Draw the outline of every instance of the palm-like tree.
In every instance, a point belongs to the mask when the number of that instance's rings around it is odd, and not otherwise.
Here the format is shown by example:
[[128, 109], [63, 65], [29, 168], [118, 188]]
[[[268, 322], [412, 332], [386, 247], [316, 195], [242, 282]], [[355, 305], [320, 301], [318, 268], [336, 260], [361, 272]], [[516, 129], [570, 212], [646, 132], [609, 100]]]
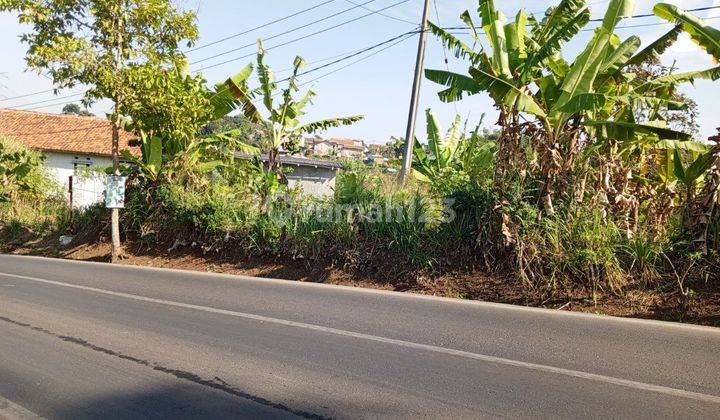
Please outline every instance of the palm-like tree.
[[[253, 70], [253, 65], [248, 65], [232, 82], [233, 94], [240, 99], [239, 107], [250, 122], [260, 125], [265, 128], [266, 135], [260, 142], [260, 147], [264, 153], [268, 153], [268, 171], [278, 173], [277, 158], [280, 150], [289, 145], [293, 141], [300, 138], [304, 135], [316, 133], [335, 127], [350, 125], [363, 119], [362, 115], [324, 119], [307, 123], [301, 122], [301, 118], [305, 115], [305, 108], [316, 94], [313, 90], [309, 90], [297, 100], [293, 95], [299, 91], [298, 77], [305, 62], [300, 56], [296, 57], [294, 61], [292, 75], [282, 82], [287, 82], [286, 88], [280, 89], [277, 81], [273, 72], [265, 62], [265, 52], [260, 41], [257, 57], [257, 72], [260, 85], [257, 89], [250, 90], [247, 85], [247, 81]], [[265, 109], [265, 116], [256, 105], [257, 100], [261, 102]], [[276, 97], [279, 101], [275, 102]]]

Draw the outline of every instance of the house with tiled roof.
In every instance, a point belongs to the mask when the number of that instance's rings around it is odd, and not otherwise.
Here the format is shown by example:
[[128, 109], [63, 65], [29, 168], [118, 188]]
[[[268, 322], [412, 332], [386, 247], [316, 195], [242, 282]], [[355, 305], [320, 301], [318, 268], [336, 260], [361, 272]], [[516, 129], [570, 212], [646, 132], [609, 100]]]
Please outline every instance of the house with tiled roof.
[[308, 152], [314, 155], [321, 156], [333, 155], [341, 157], [347, 157], [364, 158], [367, 148], [364, 140], [335, 138], [325, 139], [318, 137], [305, 139], [305, 146]]
[[[89, 174], [88, 168], [106, 168], [112, 166], [111, 152], [112, 148], [112, 127], [109, 121], [104, 118], [56, 114], [18, 110], [0, 109], [0, 135], [15, 141], [31, 149], [42, 152], [45, 156], [45, 164], [49, 172], [67, 192], [72, 185], [73, 193], [73, 204], [79, 208], [101, 200], [104, 192], [104, 177]], [[139, 155], [139, 149], [131, 145], [134, 138], [132, 133], [120, 131], [120, 149]]]

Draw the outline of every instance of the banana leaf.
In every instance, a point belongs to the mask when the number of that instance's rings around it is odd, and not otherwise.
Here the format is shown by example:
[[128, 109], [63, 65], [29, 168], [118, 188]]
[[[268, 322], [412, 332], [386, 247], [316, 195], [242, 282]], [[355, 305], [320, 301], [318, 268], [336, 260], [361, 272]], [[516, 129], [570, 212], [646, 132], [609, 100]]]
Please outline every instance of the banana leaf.
[[720, 30], [710, 26], [703, 20], [685, 11], [674, 5], [663, 3], [659, 3], [654, 6], [653, 11], [657, 16], [672, 23], [681, 23], [684, 31], [688, 33], [693, 41], [706, 51], [713, 56], [716, 61], [720, 60]]

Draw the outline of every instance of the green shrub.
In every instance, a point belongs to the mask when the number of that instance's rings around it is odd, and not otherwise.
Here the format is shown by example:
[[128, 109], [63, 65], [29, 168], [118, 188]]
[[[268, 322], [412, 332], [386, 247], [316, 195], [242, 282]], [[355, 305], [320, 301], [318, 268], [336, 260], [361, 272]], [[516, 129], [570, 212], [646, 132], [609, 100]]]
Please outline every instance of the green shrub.
[[26, 233], [34, 237], [52, 233], [64, 233], [69, 227], [71, 212], [60, 187], [54, 183], [43, 165], [43, 155], [25, 148], [17, 143], [4, 138], [0, 138], [0, 232], [0, 241], [7, 244], [21, 239], [22, 234]]

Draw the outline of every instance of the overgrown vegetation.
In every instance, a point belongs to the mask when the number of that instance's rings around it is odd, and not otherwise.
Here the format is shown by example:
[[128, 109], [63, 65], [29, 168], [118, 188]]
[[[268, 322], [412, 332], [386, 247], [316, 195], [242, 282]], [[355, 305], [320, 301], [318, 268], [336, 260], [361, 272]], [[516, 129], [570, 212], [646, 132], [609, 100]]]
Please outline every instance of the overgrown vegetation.
[[[458, 57], [468, 61], [468, 74], [427, 69], [427, 78], [446, 87], [439, 94], [442, 101], [457, 101], [468, 95], [488, 92], [500, 114], [495, 132], [455, 119], [446, 133], [435, 113], [427, 112], [427, 145], [416, 140], [414, 151], [414, 180], [400, 188], [391, 175], [360, 163], [348, 163], [338, 175], [333, 197], [314, 197], [288, 186], [277, 158], [282, 151], [292, 151], [302, 135], [358, 121], [359, 116], [304, 123], [300, 121], [313, 93], [294, 99], [303, 62], [298, 56], [282, 90], [264, 61], [262, 46], [257, 58], [258, 88], [249, 88], [253, 65], [209, 89], [201, 76], [191, 76], [180, 66], [168, 69], [148, 93], [136, 82], [132, 101], [122, 107], [132, 118], [129, 126], [138, 134], [142, 157], [127, 156], [130, 179], [125, 215], [125, 235], [146, 249], [186, 249], [233, 256], [267, 256], [372, 273], [389, 281], [416, 282], [423, 275], [488, 272], [511, 277], [529, 292], [549, 299], [580, 291], [593, 300], [638, 289], [677, 295], [686, 306], [697, 289], [720, 290], [720, 249], [720, 137], [712, 143], [697, 141], [696, 104], [677, 90], [679, 85], [698, 79], [719, 79], [720, 67], [683, 73], [659, 65], [658, 57], [685, 31], [703, 49], [720, 60], [720, 32], [672, 5], [656, 4], [655, 14], [677, 25], [644, 49], [635, 35], [623, 40], [614, 32], [621, 18], [633, 14], [632, 0], [612, 0], [588, 44], [572, 62], [563, 57], [563, 47], [591, 21], [583, 0], [563, 0], [539, 19], [521, 12], [509, 24], [491, 0], [479, 0], [479, 26], [467, 11], [460, 17], [471, 33], [472, 45], [433, 24], [430, 30]], [[30, 194], [25, 170], [4, 169], [3, 194]], [[174, 92], [172, 109], [154, 101], [152, 91]], [[236, 159], [236, 152], [268, 155], [267, 161]], [[401, 155], [401, 142], [396, 139], [386, 150], [389, 158]], [[32, 161], [35, 169], [40, 158], [13, 156], [12, 162]], [[63, 230], [60, 221], [52, 229]]]
[[14, 242], [32, 239], [45, 234], [65, 231], [68, 226], [70, 213], [59, 187], [55, 186], [46, 173], [42, 164], [43, 156], [36, 152], [31, 151], [8, 139], [0, 137], [0, 249]]
[[[497, 259], [512, 258], [516, 272], [531, 287], [555, 290], [561, 282], [586, 281], [594, 296], [599, 289], [619, 294], [638, 268], [644, 281], [665, 281], [667, 276], [683, 284], [678, 268], [696, 266], [696, 252], [703, 253], [706, 267], [695, 273], [697, 280], [716, 273], [718, 247], [708, 235], [712, 221], [716, 219], [718, 155], [720, 148], [690, 139], [696, 128], [692, 119], [677, 117], [678, 113], [687, 113], [692, 104], [676, 90], [678, 85], [702, 78], [716, 80], [720, 75], [720, 68], [678, 73], [657, 66], [657, 57], [671, 45], [682, 31], [690, 33], [693, 40], [717, 59], [720, 32], [673, 5], [655, 4], [655, 14], [678, 25], [642, 50], [638, 36], [623, 40], [613, 32], [621, 18], [633, 14], [634, 5], [632, 0], [612, 0], [602, 21], [585, 48], [571, 64], [563, 56], [563, 44], [576, 36], [589, 22], [590, 13], [583, 0], [563, 0], [540, 20], [521, 12], [508, 24], [492, 0], [479, 1], [480, 26], [476, 26], [469, 11], [460, 16], [472, 33], [475, 48], [434, 24], [431, 29], [457, 57], [469, 61], [468, 76], [441, 70], [426, 70], [426, 77], [447, 87], [439, 95], [441, 100], [454, 101], [483, 91], [490, 94], [500, 112], [500, 132], [492, 182], [496, 205], [486, 210], [484, 221], [489, 227], [482, 250]], [[475, 29], [482, 27], [487, 43]], [[680, 293], [688, 294], [681, 284]]]

